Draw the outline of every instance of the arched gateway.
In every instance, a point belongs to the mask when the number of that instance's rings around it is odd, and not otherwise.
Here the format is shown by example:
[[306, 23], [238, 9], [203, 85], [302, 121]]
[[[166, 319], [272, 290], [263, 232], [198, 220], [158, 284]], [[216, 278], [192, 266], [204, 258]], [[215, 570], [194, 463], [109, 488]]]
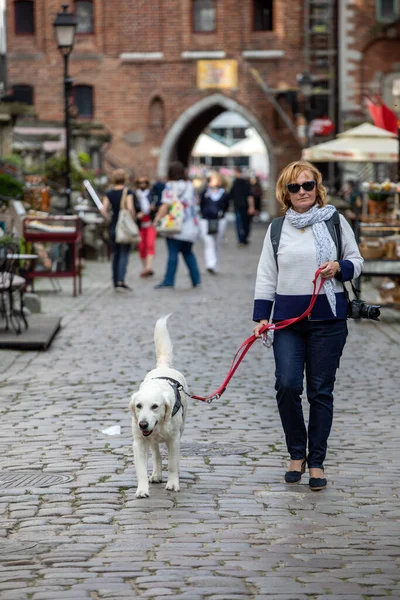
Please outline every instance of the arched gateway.
[[175, 122], [170, 128], [161, 146], [158, 167], [158, 171], [161, 176], [166, 176], [170, 162], [175, 159], [181, 160], [184, 164], [188, 163], [192, 149], [198, 137], [205, 127], [217, 116], [225, 111], [232, 111], [241, 114], [257, 131], [264, 141], [269, 155], [271, 181], [275, 180], [276, 169], [274, 152], [271, 140], [258, 118], [236, 101], [219, 93], [217, 93], [202, 99], [186, 110]]
[[[287, 161], [291, 153], [277, 153], [277, 147], [274, 143], [260, 118], [242, 104], [232, 98], [220, 93], [216, 93], [201, 99], [184, 111], [173, 123], [168, 130], [161, 144], [158, 162], [158, 174], [164, 178], [167, 174], [170, 161], [179, 160], [187, 166], [194, 145], [198, 137], [207, 125], [216, 117], [224, 111], [233, 111], [242, 115], [257, 131], [266, 145], [269, 161], [269, 169], [270, 193], [267, 202], [269, 212], [273, 214], [277, 212], [277, 208], [274, 196], [274, 190], [277, 173]], [[270, 124], [270, 119], [266, 119], [266, 123]], [[294, 160], [299, 156], [293, 156]]]

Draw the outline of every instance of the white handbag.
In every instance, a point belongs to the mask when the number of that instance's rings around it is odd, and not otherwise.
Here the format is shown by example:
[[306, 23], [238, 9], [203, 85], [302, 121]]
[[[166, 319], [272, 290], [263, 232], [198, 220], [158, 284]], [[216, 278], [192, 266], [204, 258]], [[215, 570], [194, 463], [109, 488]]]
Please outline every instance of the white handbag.
[[128, 191], [126, 187], [124, 187], [121, 199], [120, 208], [116, 228], [116, 242], [120, 244], [127, 244], [136, 243], [139, 238], [139, 229], [136, 223], [126, 205], [127, 195]]

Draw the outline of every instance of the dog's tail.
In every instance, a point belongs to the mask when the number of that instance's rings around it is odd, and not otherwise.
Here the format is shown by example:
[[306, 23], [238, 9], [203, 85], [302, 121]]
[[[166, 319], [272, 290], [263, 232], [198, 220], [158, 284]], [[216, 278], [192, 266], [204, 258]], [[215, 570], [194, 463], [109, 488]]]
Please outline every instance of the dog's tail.
[[157, 367], [172, 367], [173, 359], [173, 347], [167, 326], [167, 321], [170, 315], [170, 314], [157, 320], [154, 333], [154, 338], [156, 353], [156, 359]]

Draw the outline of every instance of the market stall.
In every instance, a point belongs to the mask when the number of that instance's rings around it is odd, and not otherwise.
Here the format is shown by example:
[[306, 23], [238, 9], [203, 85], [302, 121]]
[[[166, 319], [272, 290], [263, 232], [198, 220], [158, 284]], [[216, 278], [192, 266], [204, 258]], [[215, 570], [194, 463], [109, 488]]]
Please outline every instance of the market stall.
[[374, 182], [362, 182], [361, 187], [363, 199], [361, 213], [356, 225], [360, 251], [364, 259], [363, 276], [376, 277], [381, 277], [382, 279], [378, 287], [378, 295], [376, 300], [386, 306], [392, 306], [400, 309], [400, 209], [399, 204], [400, 184], [388, 181], [382, 183]]
[[[354, 226], [361, 253], [365, 259], [362, 277], [380, 277], [376, 300], [387, 306], [400, 307], [400, 213], [399, 204], [400, 182], [384, 181], [367, 181], [361, 183], [359, 203], [355, 211], [348, 211]], [[352, 129], [338, 134], [334, 140], [303, 149], [302, 158], [314, 162], [390, 163], [397, 164], [399, 153], [399, 141], [395, 134], [365, 122]]]
[[368, 162], [377, 163], [397, 163], [399, 142], [397, 136], [390, 132], [368, 123], [363, 124], [339, 134], [333, 140], [303, 149], [302, 154], [302, 159], [314, 162], [351, 162], [364, 163]]

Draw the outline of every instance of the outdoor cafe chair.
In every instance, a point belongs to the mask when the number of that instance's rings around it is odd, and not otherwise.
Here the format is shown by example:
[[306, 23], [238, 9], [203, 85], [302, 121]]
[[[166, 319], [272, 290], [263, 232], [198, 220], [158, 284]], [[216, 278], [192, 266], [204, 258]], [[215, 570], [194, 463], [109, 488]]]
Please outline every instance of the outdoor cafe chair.
[[17, 244], [13, 243], [0, 245], [0, 315], [5, 321], [5, 330], [9, 330], [10, 323], [17, 335], [22, 333], [22, 323], [28, 329], [28, 323], [24, 311], [24, 293], [26, 282], [25, 278], [18, 275], [19, 261], [19, 248]]

